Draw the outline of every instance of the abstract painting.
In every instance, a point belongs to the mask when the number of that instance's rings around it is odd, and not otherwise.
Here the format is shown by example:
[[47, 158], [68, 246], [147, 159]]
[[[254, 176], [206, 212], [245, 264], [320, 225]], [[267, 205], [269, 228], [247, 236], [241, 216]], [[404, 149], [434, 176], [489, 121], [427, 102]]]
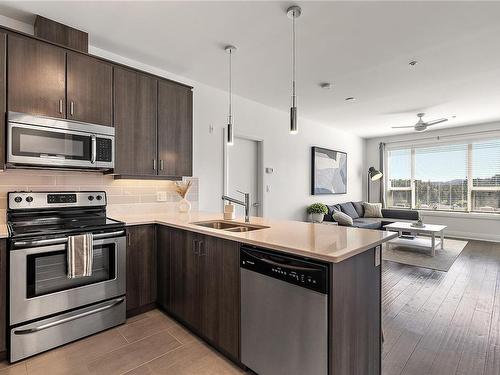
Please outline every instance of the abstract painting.
[[343, 152], [316, 147], [312, 147], [312, 168], [311, 195], [329, 194], [343, 194], [347, 193], [347, 154]]

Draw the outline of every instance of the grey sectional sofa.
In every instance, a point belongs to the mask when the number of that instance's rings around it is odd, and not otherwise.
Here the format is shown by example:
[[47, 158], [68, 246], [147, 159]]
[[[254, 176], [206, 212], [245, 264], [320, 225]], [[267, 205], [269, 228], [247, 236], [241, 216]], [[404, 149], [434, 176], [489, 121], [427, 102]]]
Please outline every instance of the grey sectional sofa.
[[353, 221], [353, 226], [360, 228], [375, 229], [380, 229], [385, 225], [398, 221], [412, 221], [420, 219], [418, 211], [409, 209], [390, 209], [382, 208], [382, 218], [364, 218], [364, 210], [362, 202], [346, 202], [346, 203], [331, 205], [327, 205], [328, 209], [328, 214], [326, 214], [324, 220], [327, 221], [335, 221], [332, 216], [335, 210], [340, 211], [352, 217]]

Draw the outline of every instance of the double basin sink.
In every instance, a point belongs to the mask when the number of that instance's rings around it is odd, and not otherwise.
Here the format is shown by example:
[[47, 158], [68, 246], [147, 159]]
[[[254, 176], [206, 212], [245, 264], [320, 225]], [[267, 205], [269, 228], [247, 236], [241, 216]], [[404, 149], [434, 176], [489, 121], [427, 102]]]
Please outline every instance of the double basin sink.
[[214, 220], [210, 221], [207, 221], [190, 223], [192, 224], [208, 228], [226, 231], [231, 232], [247, 232], [256, 230], [269, 228], [268, 226], [264, 226], [260, 225], [244, 223], [235, 222], [222, 220]]

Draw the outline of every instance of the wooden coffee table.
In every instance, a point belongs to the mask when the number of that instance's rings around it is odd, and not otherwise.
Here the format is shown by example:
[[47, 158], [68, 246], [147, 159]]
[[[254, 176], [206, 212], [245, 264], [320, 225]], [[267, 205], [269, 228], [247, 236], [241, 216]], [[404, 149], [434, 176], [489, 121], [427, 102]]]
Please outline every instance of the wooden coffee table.
[[[388, 244], [395, 245], [399, 245], [411, 247], [426, 248], [431, 250], [431, 255], [435, 257], [436, 246], [440, 245], [441, 249], [443, 249], [444, 243], [444, 230], [448, 227], [443, 225], [425, 224], [424, 227], [413, 227], [410, 222], [395, 222], [384, 226], [385, 229], [389, 231], [395, 231], [399, 233], [399, 237], [389, 241]], [[411, 239], [402, 237], [403, 232], [408, 232], [414, 235], [425, 234], [430, 236], [430, 238], [415, 238]], [[436, 235], [440, 237], [436, 242]]]

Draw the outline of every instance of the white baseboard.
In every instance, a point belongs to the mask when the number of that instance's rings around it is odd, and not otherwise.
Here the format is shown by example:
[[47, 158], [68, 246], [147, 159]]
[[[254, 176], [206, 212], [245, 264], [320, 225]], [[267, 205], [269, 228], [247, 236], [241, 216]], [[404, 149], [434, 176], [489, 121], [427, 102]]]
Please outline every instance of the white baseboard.
[[496, 234], [490, 234], [467, 232], [455, 231], [451, 231], [445, 230], [445, 237], [452, 237], [460, 239], [471, 240], [476, 240], [494, 242], [500, 242], [500, 235]]

